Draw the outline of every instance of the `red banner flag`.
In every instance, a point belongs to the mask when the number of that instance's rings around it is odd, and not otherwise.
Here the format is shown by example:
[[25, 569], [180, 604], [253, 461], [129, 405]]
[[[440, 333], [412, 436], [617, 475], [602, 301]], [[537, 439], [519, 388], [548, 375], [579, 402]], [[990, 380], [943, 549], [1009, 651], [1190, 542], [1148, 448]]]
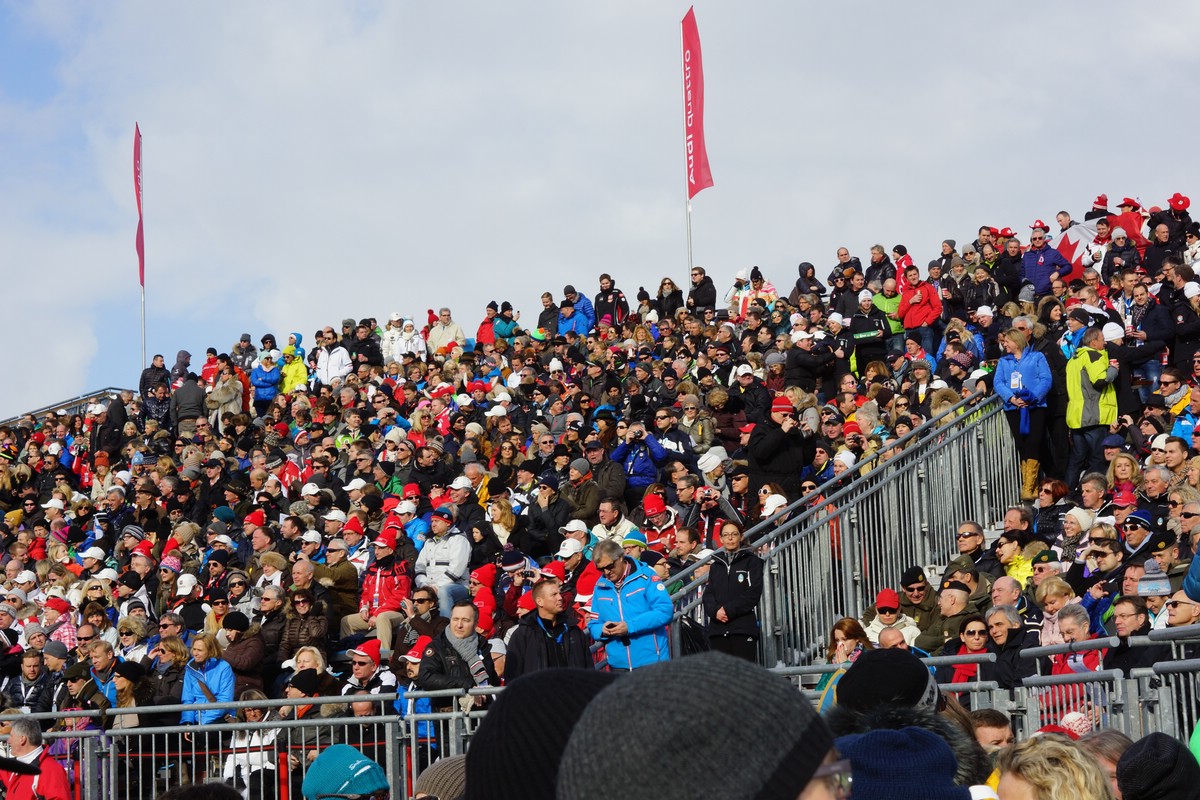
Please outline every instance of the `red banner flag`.
[[138, 221], [135, 244], [139, 265], [139, 283], [144, 289], [144, 250], [142, 204], [142, 179], [141, 138], [140, 129], [135, 122], [134, 154], [133, 171], [136, 201], [138, 213]]
[[682, 62], [687, 180], [689, 200], [702, 190], [714, 185], [706, 152], [703, 124], [704, 89], [700, 41], [693, 8], [682, 20]]

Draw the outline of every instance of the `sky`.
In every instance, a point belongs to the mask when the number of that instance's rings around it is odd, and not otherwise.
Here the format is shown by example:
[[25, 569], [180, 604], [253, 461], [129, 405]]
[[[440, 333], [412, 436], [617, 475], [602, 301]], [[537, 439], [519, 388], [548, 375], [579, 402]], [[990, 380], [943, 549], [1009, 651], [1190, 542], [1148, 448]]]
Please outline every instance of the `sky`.
[[[14, 414], [108, 385], [136, 387], [141, 361], [132, 159], [133, 124], [143, 131], [148, 353], [227, 351], [242, 332], [305, 333], [348, 317], [416, 315], [445, 304], [472, 335], [489, 300], [506, 300], [535, 317], [540, 293], [572, 283], [590, 294], [605, 270], [629, 296], [668, 277], [687, 283], [679, 23], [689, 6], [658, 2], [550, 3], [277, 2], [197, 4], [0, 1], [0, 253], [7, 282], [0, 416]], [[936, 254], [943, 238], [970, 241], [981, 223], [1021, 229], [1064, 208], [1081, 218], [1098, 192], [1160, 205], [1176, 190], [1200, 198], [1200, 163], [1188, 156], [1200, 109], [1189, 97], [1200, 60], [1194, 41], [1200, 4], [1176, 4], [1133, 18], [1130, 4], [963, 3], [962, 4], [701, 2], [695, 5], [706, 78], [706, 135], [714, 185], [693, 200], [694, 259], [725, 289], [737, 270], [756, 265], [781, 288], [794, 284], [797, 263], [811, 260], [824, 277], [842, 244], [865, 260], [870, 245], [905, 243], [921, 265]]]

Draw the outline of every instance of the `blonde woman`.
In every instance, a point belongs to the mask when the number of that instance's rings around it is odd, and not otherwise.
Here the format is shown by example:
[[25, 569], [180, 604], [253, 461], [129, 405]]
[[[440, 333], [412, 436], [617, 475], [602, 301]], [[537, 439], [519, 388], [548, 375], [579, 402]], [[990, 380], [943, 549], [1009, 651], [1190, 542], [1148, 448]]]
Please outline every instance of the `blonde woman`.
[[1136, 492], [1142, 488], [1143, 482], [1143, 473], [1140, 465], [1132, 455], [1123, 452], [1116, 455], [1109, 464], [1106, 474], [1107, 485], [1109, 493], [1114, 493], [1122, 490]]
[[1037, 589], [1035, 595], [1036, 601], [1043, 611], [1043, 622], [1040, 632], [1040, 645], [1045, 646], [1066, 643], [1059, 629], [1058, 614], [1065, 605], [1082, 602], [1065, 580], [1057, 576], [1044, 579]]
[[502, 545], [507, 544], [510, 537], [518, 525], [517, 519], [513, 512], [511, 503], [505, 498], [491, 498], [488, 505], [492, 528]]
[[1065, 736], [1047, 735], [1032, 738], [1000, 751], [997, 764], [1000, 775], [998, 793], [1001, 798], [1023, 798], [1027, 800], [1113, 800], [1112, 789], [1095, 758]]

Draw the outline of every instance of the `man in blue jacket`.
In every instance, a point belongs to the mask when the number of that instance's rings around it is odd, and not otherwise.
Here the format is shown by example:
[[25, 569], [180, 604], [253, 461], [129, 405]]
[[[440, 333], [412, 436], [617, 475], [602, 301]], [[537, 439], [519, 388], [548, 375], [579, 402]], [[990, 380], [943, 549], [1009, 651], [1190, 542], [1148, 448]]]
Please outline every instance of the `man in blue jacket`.
[[[596, 323], [596, 315], [593, 304], [587, 296], [577, 292], [573, 285], [568, 285], [563, 288], [564, 299], [568, 299], [573, 303], [576, 313], [582, 315], [586, 321], [587, 327], [583, 333], [585, 334], [594, 328]], [[563, 329], [560, 327], [558, 333], [563, 333]]]
[[625, 555], [620, 542], [605, 539], [594, 546], [593, 563], [601, 574], [595, 586], [591, 602], [594, 618], [589, 624], [589, 632], [594, 640], [604, 643], [609, 666], [611, 670], [626, 671], [671, 659], [668, 627], [673, 615], [673, 605], [665, 586], [650, 567]]
[[1044, 228], [1034, 229], [1030, 239], [1030, 247], [1023, 256], [1022, 261], [1024, 279], [1032, 283], [1036, 297], [1040, 298], [1050, 293], [1052, 282], [1061, 279], [1066, 280], [1072, 271], [1072, 265], [1055, 249], [1049, 246]]

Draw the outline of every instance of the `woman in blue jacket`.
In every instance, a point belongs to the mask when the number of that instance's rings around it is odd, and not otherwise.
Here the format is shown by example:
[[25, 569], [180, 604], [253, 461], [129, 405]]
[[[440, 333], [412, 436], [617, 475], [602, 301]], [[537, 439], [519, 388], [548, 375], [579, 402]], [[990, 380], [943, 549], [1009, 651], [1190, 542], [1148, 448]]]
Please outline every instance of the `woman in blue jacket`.
[[[200, 705], [232, 702], [234, 698], [235, 678], [231, 665], [223, 660], [221, 647], [214, 634], [200, 633], [194, 637], [191, 647], [192, 660], [185, 665], [181, 705]], [[181, 724], [202, 726], [221, 722], [234, 710], [229, 708], [207, 708], [199, 711], [192, 710], [183, 712], [180, 718]], [[190, 750], [215, 752], [219, 751], [221, 734], [214, 732], [198, 732], [194, 734], [185, 734], [184, 750]]]
[[272, 355], [265, 353], [260, 358], [259, 365], [254, 368], [249, 377], [254, 393], [253, 405], [257, 417], [262, 417], [277, 395], [282, 378], [282, 371], [278, 368]]
[[1025, 333], [1015, 328], [1000, 333], [1000, 344], [1007, 353], [998, 362], [994, 378], [994, 391], [1005, 401], [1005, 414], [1013, 434], [1021, 461], [1022, 485], [1021, 497], [1024, 501], [1037, 499], [1041, 444], [1045, 424], [1046, 402], [1052, 383], [1050, 368], [1044, 356], [1030, 347]]

